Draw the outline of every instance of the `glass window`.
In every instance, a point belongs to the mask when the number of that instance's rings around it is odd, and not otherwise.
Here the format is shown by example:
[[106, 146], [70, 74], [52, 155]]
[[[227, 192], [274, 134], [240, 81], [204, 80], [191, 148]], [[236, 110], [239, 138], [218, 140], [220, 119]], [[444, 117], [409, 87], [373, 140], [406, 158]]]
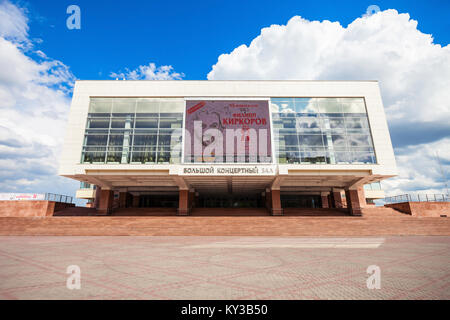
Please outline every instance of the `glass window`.
[[145, 114], [158, 116], [159, 112], [159, 101], [155, 99], [137, 99], [136, 115], [137, 114]]
[[155, 132], [154, 134], [138, 135], [134, 135], [133, 145], [136, 146], [156, 146], [157, 144], [157, 133]]
[[112, 109], [112, 113], [117, 114], [133, 114], [134, 116], [136, 105], [136, 99], [120, 98], [114, 98], [113, 100], [112, 98], [113, 104]]
[[160, 100], [160, 111], [161, 117], [170, 116], [175, 113], [176, 114], [177, 113], [182, 115], [184, 111], [184, 101], [181, 99], [168, 99], [164, 100]]
[[344, 114], [345, 113], [346, 113], [366, 114], [366, 110], [364, 100], [363, 98], [341, 98], [342, 105]]
[[88, 122], [87, 128], [95, 129], [100, 128], [109, 128], [110, 123], [110, 119], [108, 118], [96, 118], [92, 119], [89, 119]]
[[300, 146], [310, 146], [323, 147], [323, 139], [322, 135], [299, 135], [299, 140]]
[[120, 163], [122, 158], [122, 148], [108, 148], [107, 155], [107, 163]]
[[106, 146], [107, 144], [108, 139], [108, 135], [87, 135], [85, 145], [98, 146]]
[[352, 132], [367, 132], [369, 129], [369, 125], [367, 117], [362, 118], [360, 117], [356, 118], [346, 117], [345, 120], [347, 131]]
[[110, 98], [91, 98], [90, 102], [89, 113], [105, 113], [107, 114], [111, 113], [112, 105], [112, 99]]
[[109, 137], [109, 146], [123, 146], [124, 136], [124, 134], [123, 133], [120, 133], [116, 134], [111, 134]]
[[354, 147], [371, 146], [371, 137], [368, 135], [349, 135], [348, 137], [349, 145], [350, 147]]
[[301, 161], [302, 163], [317, 164], [324, 164], [329, 163], [329, 158], [327, 153], [322, 151], [323, 152], [313, 151], [305, 151], [301, 153]]
[[318, 113], [317, 102], [317, 100], [312, 98], [295, 98], [294, 100], [296, 113], [301, 115], [304, 114], [314, 114]]
[[136, 118], [136, 122], [135, 127], [138, 129], [143, 128], [147, 129], [154, 128], [158, 128], [158, 119], [156, 118]]
[[317, 98], [317, 101], [319, 112], [323, 114], [338, 113], [342, 113], [342, 105], [340, 102], [339, 98]]
[[321, 125], [320, 118], [314, 117], [298, 117], [300, 118], [296, 118], [296, 127], [298, 131], [319, 132], [321, 131]]
[[82, 158], [82, 162], [85, 163], [105, 163], [106, 149], [105, 147], [85, 147], [83, 151]]
[[[354, 163], [375, 163], [371, 134], [367, 117], [364, 98], [272, 98], [271, 103], [271, 109], [273, 122], [275, 150], [279, 150], [278, 157], [279, 163], [295, 163], [298, 159], [294, 153], [301, 149], [301, 163]], [[297, 134], [298, 142], [292, 137]], [[295, 118], [295, 129], [292, 125]], [[296, 110], [294, 118], [292, 110]]]

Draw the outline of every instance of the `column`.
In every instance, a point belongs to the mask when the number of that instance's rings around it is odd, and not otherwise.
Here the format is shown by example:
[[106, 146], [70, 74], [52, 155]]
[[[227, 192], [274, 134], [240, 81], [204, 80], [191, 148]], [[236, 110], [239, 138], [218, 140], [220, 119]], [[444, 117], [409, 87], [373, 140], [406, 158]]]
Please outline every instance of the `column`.
[[114, 194], [112, 190], [106, 190], [102, 189], [99, 203], [99, 207], [97, 209], [98, 214], [101, 215], [110, 215], [112, 212]]
[[94, 208], [98, 208], [99, 207], [99, 203], [101, 196], [101, 188], [100, 186], [96, 186], [95, 196], [94, 201]]
[[327, 197], [328, 199], [328, 206], [329, 208], [333, 208], [333, 200], [332, 195], [330, 192]]
[[127, 192], [120, 192], [119, 195], [119, 208], [124, 208], [126, 207], [127, 199]]
[[265, 196], [265, 202], [266, 200], [265, 204], [267, 209], [271, 214], [272, 204], [271, 193], [270, 189], [266, 189]]
[[132, 195], [132, 206], [133, 208], [137, 208], [139, 207], [140, 197], [139, 195]]
[[363, 189], [364, 188], [360, 187], [358, 188], [354, 188], [346, 189], [345, 192], [346, 192], [346, 196], [347, 206], [350, 214], [354, 216], [361, 216], [362, 214], [362, 209], [365, 205], [365, 201]]
[[184, 189], [180, 189], [179, 192], [179, 200], [178, 215], [181, 216], [185, 216], [189, 215], [189, 190]]
[[341, 189], [333, 189], [332, 193], [333, 203], [333, 207], [336, 208], [343, 208], [342, 198], [341, 193]]
[[195, 206], [195, 191], [194, 189], [190, 189], [189, 192], [189, 200], [188, 207], [190, 210], [194, 208]]
[[321, 196], [322, 208], [329, 208], [328, 198], [329, 192], [321, 192]]
[[283, 214], [283, 210], [281, 206], [280, 190], [272, 189], [271, 192], [271, 204], [272, 204], [271, 208], [271, 212], [273, 216], [282, 216]]

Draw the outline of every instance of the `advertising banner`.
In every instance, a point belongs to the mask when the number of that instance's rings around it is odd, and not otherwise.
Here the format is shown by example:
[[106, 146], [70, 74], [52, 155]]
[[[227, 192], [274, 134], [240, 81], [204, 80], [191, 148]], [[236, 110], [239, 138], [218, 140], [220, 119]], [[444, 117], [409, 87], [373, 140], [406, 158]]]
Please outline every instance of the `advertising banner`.
[[185, 133], [185, 162], [202, 163], [271, 163], [271, 147], [269, 102], [261, 100], [188, 100], [186, 104]]
[[0, 200], [7, 201], [27, 200], [45, 200], [45, 194], [37, 194], [35, 193], [31, 194], [27, 193], [0, 193]]

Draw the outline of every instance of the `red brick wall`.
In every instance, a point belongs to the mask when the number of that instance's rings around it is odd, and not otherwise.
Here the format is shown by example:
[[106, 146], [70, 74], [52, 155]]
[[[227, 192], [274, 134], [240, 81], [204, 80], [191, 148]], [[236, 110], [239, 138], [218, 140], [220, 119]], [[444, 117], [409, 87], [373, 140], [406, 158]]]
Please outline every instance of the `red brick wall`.
[[49, 201], [0, 201], [0, 217], [39, 217], [52, 216], [54, 212], [55, 208], [55, 202]]
[[405, 203], [386, 204], [385, 206], [395, 209], [404, 213], [411, 214], [409, 215], [420, 217], [440, 217], [441, 215], [445, 215], [450, 216], [450, 202], [403, 202]]

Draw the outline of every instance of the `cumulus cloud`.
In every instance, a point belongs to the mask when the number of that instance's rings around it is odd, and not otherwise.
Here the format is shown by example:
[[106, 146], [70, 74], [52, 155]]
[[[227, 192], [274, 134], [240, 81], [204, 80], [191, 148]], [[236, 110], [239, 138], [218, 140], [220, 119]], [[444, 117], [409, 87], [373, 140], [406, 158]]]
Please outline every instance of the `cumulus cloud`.
[[[260, 35], [253, 39], [248, 46], [244, 44], [236, 48], [230, 53], [220, 55], [217, 62], [208, 75], [209, 80], [230, 79], [306, 79], [329, 80], [379, 80], [388, 120], [392, 133], [399, 133], [398, 137], [393, 136], [394, 146], [398, 154], [399, 178], [392, 180], [389, 186], [396, 192], [437, 189], [442, 190], [443, 184], [435, 185], [419, 162], [410, 161], [423, 151], [423, 142], [446, 141], [442, 139], [450, 135], [450, 45], [443, 47], [433, 42], [432, 36], [421, 32], [417, 27], [418, 23], [405, 13], [401, 14], [394, 10], [386, 10], [373, 15], [366, 15], [356, 19], [345, 28], [339, 22], [321, 21], [309, 21], [297, 16], [290, 19], [286, 25], [274, 25], [262, 29]], [[446, 163], [450, 162], [450, 155], [442, 154]], [[413, 135], [401, 134], [405, 131], [414, 131]], [[445, 145], [431, 143], [430, 145], [445, 148]], [[445, 164], [444, 171], [448, 172], [449, 166]], [[418, 181], [424, 182], [418, 185]]]
[[27, 43], [29, 42], [28, 37], [28, 20], [25, 9], [18, 7], [14, 5], [8, 1], [2, 1], [0, 4], [0, 36], [4, 38], [20, 42]]
[[46, 192], [74, 194], [76, 183], [67, 179], [58, 177], [57, 172], [59, 154], [65, 133], [66, 122], [70, 103], [70, 94], [75, 78], [66, 65], [59, 61], [46, 56], [44, 52], [34, 49], [33, 41], [28, 38], [28, 20], [25, 10], [6, 1], [2, 1], [0, 5], [0, 192]]
[[130, 80], [180, 80], [184, 77], [184, 73], [179, 73], [174, 71], [173, 67], [169, 65], [165, 65], [157, 67], [154, 63], [150, 63], [147, 65], [142, 65], [137, 68], [133, 70], [126, 68], [124, 72], [120, 72], [116, 73], [111, 71], [110, 77], [114, 78]]

